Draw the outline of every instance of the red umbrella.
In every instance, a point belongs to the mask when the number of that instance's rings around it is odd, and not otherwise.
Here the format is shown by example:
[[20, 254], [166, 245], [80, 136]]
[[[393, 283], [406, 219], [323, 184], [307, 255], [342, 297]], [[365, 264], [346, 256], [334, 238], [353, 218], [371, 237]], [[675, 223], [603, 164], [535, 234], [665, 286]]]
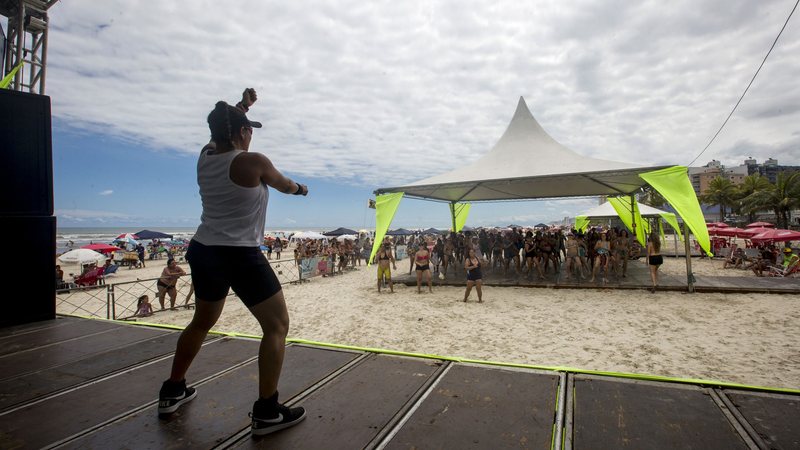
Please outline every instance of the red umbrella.
[[724, 228], [720, 228], [716, 230], [716, 236], [735, 237], [740, 235], [738, 234], [746, 230], [736, 227], [728, 227]]
[[766, 222], [756, 222], [746, 225], [746, 228], [754, 228], [758, 227], [765, 228], [774, 228], [775, 226], [774, 224]]
[[749, 228], [741, 230], [737, 235], [739, 237], [750, 238], [758, 234], [768, 231], [773, 230], [770, 228], [759, 227], [755, 228]]
[[97, 251], [104, 254], [123, 250], [118, 247], [112, 246], [107, 244], [97, 243], [95, 244], [91, 244], [83, 246], [81, 248], [93, 250]]
[[709, 226], [708, 229], [709, 236], [716, 236], [721, 229], [713, 226]]
[[730, 226], [728, 225], [723, 222], [717, 222], [715, 223], [708, 223], [707, 226], [708, 227], [725, 228]]
[[753, 242], [759, 244], [771, 242], [779, 242], [796, 241], [800, 240], [800, 232], [790, 230], [778, 229], [770, 229], [768, 230], [753, 236], [749, 239]]

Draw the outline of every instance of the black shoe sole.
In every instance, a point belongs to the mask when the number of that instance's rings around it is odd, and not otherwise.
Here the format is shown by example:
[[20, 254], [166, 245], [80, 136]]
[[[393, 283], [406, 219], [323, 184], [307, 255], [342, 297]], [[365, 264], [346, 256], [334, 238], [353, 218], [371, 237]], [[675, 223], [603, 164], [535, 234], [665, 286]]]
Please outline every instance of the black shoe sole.
[[291, 421], [273, 425], [261, 428], [255, 428], [251, 427], [251, 434], [254, 436], [262, 436], [276, 432], [290, 427], [295, 425], [304, 420], [306, 416], [305, 410], [301, 416]]
[[197, 395], [197, 390], [195, 389], [193, 393], [189, 396], [183, 398], [177, 402], [173, 405], [167, 407], [163, 407], [159, 406], [158, 411], [158, 415], [168, 415], [173, 413], [182, 405], [194, 399]]

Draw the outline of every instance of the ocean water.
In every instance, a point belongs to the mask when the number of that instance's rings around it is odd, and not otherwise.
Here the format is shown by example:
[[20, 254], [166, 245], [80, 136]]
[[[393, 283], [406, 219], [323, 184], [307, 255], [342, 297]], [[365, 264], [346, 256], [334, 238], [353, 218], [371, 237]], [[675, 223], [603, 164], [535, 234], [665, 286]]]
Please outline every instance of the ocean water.
[[[70, 249], [70, 241], [72, 241], [72, 248], [78, 248], [93, 243], [100, 243], [111, 244], [114, 239], [118, 236], [125, 233], [135, 233], [143, 229], [162, 232], [168, 234], [172, 234], [175, 239], [190, 239], [196, 231], [196, 227], [160, 227], [138, 228], [134, 229], [122, 227], [109, 227], [105, 228], [95, 227], [80, 228], [78, 227], [58, 227], [56, 237], [56, 254], [62, 254]], [[267, 228], [266, 233], [284, 233], [288, 234], [300, 231], [312, 231], [321, 232], [328, 231], [335, 228], [298, 227], [294, 229], [287, 229]]]

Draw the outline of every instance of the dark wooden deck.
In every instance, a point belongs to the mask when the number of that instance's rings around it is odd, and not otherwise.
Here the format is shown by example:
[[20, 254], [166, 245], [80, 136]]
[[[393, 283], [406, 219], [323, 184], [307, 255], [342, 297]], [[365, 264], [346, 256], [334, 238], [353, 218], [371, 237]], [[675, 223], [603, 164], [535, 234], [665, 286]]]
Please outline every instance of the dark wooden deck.
[[189, 373], [189, 382], [198, 388], [198, 397], [167, 419], [159, 419], [156, 410], [158, 388], [167, 375], [178, 332], [113, 322], [61, 317], [55, 320], [0, 330], [0, 448], [63, 448], [86, 449], [133, 448], [306, 448], [311, 449], [404, 448], [563, 448], [627, 448], [672, 449], [800, 448], [800, 395], [729, 389], [719, 387], [491, 366], [293, 344], [288, 346], [279, 390], [284, 401], [307, 407], [307, 420], [295, 427], [259, 439], [250, 438], [248, 413], [256, 396], [258, 341], [211, 335]]
[[[483, 284], [487, 286], [506, 286], [580, 289], [595, 289], [602, 288], [646, 290], [652, 286], [648, 268], [640, 261], [631, 261], [624, 278], [611, 273], [604, 283], [599, 272], [595, 282], [590, 282], [590, 275], [584, 279], [578, 277], [566, 278], [564, 271], [554, 274], [552, 266], [541, 281], [537, 274], [530, 277], [523, 275], [517, 275], [513, 267], [509, 268], [508, 274], [504, 275], [502, 269], [483, 270]], [[779, 278], [775, 277], [757, 277], [735, 274], [744, 272], [740, 269], [730, 269], [731, 276], [717, 277], [695, 275], [695, 292], [753, 293], [800, 294], [800, 277]], [[687, 291], [687, 276], [666, 275], [662, 272], [659, 276], [659, 290]], [[463, 269], [459, 266], [456, 271], [449, 267], [444, 281], [434, 274], [433, 285], [464, 286], [466, 279]], [[398, 270], [393, 272], [394, 282], [416, 287], [416, 273], [408, 274], [408, 260], [398, 264]]]

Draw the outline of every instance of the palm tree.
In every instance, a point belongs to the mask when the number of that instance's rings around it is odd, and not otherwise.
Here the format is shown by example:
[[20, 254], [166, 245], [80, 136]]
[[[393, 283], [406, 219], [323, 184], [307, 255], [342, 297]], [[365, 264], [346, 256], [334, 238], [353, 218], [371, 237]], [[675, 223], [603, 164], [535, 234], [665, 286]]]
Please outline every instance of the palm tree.
[[726, 206], [730, 206], [733, 205], [736, 198], [737, 190], [735, 185], [729, 180], [720, 176], [716, 176], [710, 183], [704, 194], [700, 196], [700, 201], [707, 204], [720, 206], [720, 222], [724, 221], [726, 213]]
[[751, 223], [756, 220], [756, 213], [760, 210], [770, 209], [768, 205], [751, 205], [744, 201], [747, 197], [756, 192], [770, 189], [774, 187], [767, 178], [757, 173], [744, 178], [742, 183], [738, 187], [738, 191], [739, 207], [741, 211], [748, 214], [748, 218]]
[[800, 207], [800, 172], [779, 172], [775, 185], [770, 189], [753, 192], [742, 201], [747, 209], [771, 209], [775, 214], [778, 227], [787, 228], [791, 218], [791, 211]]

